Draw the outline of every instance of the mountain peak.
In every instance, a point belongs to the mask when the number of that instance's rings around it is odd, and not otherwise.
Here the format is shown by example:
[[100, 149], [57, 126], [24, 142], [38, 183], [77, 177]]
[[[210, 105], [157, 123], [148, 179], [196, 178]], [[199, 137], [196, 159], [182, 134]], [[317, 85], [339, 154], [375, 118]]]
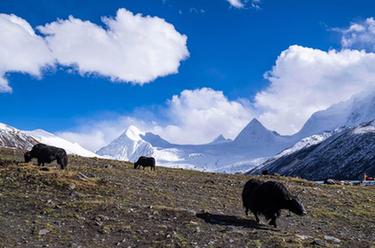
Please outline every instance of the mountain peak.
[[238, 135], [235, 139], [235, 142], [243, 144], [247, 144], [247, 143], [256, 141], [258, 140], [264, 142], [264, 141], [272, 139], [275, 134], [271, 131], [264, 127], [262, 123], [255, 118], [253, 119], [252, 119]]
[[260, 128], [266, 129], [263, 125], [257, 118], [253, 118], [248, 124], [247, 126], [258, 127], [262, 127]]
[[132, 140], [142, 140], [141, 135], [144, 135], [136, 126], [130, 125], [127, 129], [124, 134], [126, 136]]
[[231, 140], [225, 138], [221, 133], [220, 135], [215, 138], [214, 140], [209, 143], [210, 144], [216, 144], [228, 142]]

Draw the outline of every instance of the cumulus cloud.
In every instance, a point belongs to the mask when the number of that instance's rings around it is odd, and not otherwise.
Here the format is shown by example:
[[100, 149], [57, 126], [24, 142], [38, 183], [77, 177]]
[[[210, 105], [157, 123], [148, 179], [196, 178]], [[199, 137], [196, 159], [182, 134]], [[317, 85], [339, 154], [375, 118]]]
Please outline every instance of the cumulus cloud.
[[119, 9], [114, 18], [106, 17], [101, 18], [105, 27], [100, 26], [89, 21], [84, 21], [71, 16], [66, 20], [59, 20], [43, 26], [39, 26], [38, 29], [44, 35], [49, 47], [59, 63], [66, 66], [74, 66], [81, 74], [92, 73], [108, 77], [115, 81], [132, 82], [143, 84], [152, 81], [158, 77], [163, 76], [177, 72], [181, 61], [187, 58], [189, 54], [187, 47], [187, 37], [177, 32], [173, 25], [158, 17], [144, 16], [140, 14], [135, 14], [125, 9]]
[[369, 51], [375, 51], [375, 20], [371, 17], [363, 21], [359, 22], [354, 22], [348, 27], [344, 29], [335, 29], [342, 33], [341, 45], [345, 48], [349, 48], [362, 49]]
[[[77, 130], [60, 132], [59, 135], [73, 142], [77, 142], [89, 150], [94, 151], [109, 143], [120, 135], [129, 125], [135, 125], [143, 131], [148, 131], [157, 134], [171, 142], [181, 144], [200, 144], [208, 142], [212, 140], [221, 134], [228, 138], [234, 138], [239, 132], [249, 121], [252, 118], [253, 114], [247, 102], [240, 99], [236, 100], [230, 100], [220, 91], [216, 91], [210, 88], [201, 88], [199, 89], [182, 91], [179, 95], [175, 95], [165, 103], [166, 105], [159, 109], [157, 115], [154, 115], [155, 110], [151, 111], [147, 109], [139, 109], [126, 116], [119, 116], [115, 118], [108, 118], [111, 120], [84, 122]], [[141, 115], [141, 118], [136, 115]]]
[[12, 90], [6, 78], [6, 73], [11, 72], [16, 72], [27, 73], [37, 77], [41, 76], [43, 67], [53, 64], [54, 60], [52, 55], [45, 42], [42, 37], [36, 35], [33, 29], [28, 22], [21, 18], [14, 15], [0, 14], [0, 31], [1, 35], [0, 44], [0, 92], [11, 92]]
[[72, 67], [82, 74], [94, 74], [107, 77], [114, 81], [144, 84], [152, 81], [159, 77], [177, 73], [181, 62], [189, 56], [189, 52], [187, 48], [187, 37], [177, 32], [173, 25], [160, 18], [135, 14], [125, 9], [119, 9], [115, 17], [103, 17], [104, 28], [89, 21], [84, 21], [71, 16], [66, 20], [61, 20], [37, 27], [43, 36], [37, 35], [27, 21], [15, 15], [0, 14], [0, 92], [11, 92], [12, 90], [6, 78], [6, 73], [11, 72], [27, 73], [37, 77], [42, 76], [42, 69], [47, 66], [52, 66], [57, 63], [68, 67]]
[[222, 91], [216, 91], [210, 88], [203, 88], [194, 90], [184, 90], [178, 95], [173, 96], [171, 100], [168, 101], [166, 113], [167, 117], [167, 125], [153, 127], [153, 131], [170, 141], [181, 144], [200, 144], [210, 141], [222, 133], [225, 137], [234, 138], [238, 133], [249, 121], [253, 115], [248, 105], [245, 101], [237, 100], [230, 100], [224, 95]]
[[294, 45], [290, 47], [281, 53], [271, 71], [265, 74], [265, 78], [269, 81], [270, 85], [264, 90], [255, 95], [255, 109], [260, 113], [260, 119], [267, 127], [278, 131], [284, 134], [291, 134], [297, 131], [302, 127], [304, 123], [314, 112], [325, 109], [331, 105], [350, 98], [353, 95], [369, 88], [375, 85], [375, 53], [366, 53], [365, 51], [351, 50], [343, 50], [339, 51], [331, 50], [327, 52], [322, 50], [303, 47]]

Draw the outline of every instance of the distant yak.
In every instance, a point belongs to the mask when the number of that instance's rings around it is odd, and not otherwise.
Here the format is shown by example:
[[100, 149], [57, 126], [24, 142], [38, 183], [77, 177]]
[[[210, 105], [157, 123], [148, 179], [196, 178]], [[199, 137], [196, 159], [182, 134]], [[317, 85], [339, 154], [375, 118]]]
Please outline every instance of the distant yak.
[[50, 146], [41, 143], [39, 144], [34, 145], [32, 149], [24, 154], [24, 158], [26, 163], [30, 162], [33, 158], [37, 158], [39, 167], [40, 166], [44, 166], [45, 163], [50, 163], [55, 160], [56, 160], [58, 164], [59, 164], [61, 169], [65, 169], [67, 167], [68, 163], [68, 158], [65, 150], [61, 148]]
[[281, 209], [287, 209], [296, 214], [301, 216], [306, 214], [305, 208], [302, 204], [296, 197], [291, 195], [291, 194], [283, 184], [278, 182], [272, 181], [263, 182], [259, 180], [254, 179], [250, 179], [245, 185], [242, 194], [243, 205], [245, 209], [246, 216], [249, 210], [253, 213], [258, 224], [259, 222], [258, 214], [262, 214], [268, 220], [270, 220], [269, 224], [277, 228], [276, 219], [281, 215]]
[[137, 169], [141, 167], [142, 166], [144, 170], [145, 167], [149, 167], [152, 169], [150, 170], [155, 170], [155, 159], [152, 157], [141, 156], [134, 164], [134, 169]]

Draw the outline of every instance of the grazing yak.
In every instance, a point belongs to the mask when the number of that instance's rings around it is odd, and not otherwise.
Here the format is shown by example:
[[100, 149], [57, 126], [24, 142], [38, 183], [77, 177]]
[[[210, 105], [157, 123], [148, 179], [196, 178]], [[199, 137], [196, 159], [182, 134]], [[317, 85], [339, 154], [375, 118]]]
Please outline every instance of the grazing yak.
[[68, 158], [65, 150], [61, 148], [50, 146], [41, 143], [39, 144], [34, 145], [32, 149], [24, 154], [24, 158], [26, 163], [30, 162], [33, 158], [37, 158], [39, 167], [40, 165], [44, 166], [45, 163], [50, 163], [55, 160], [56, 160], [58, 164], [59, 164], [61, 169], [65, 169], [67, 167], [68, 163]]
[[259, 222], [258, 214], [262, 214], [267, 220], [271, 220], [268, 224], [277, 227], [276, 220], [281, 214], [281, 209], [287, 209], [296, 214], [301, 216], [306, 214], [305, 209], [301, 202], [299, 202], [297, 198], [291, 195], [291, 194], [282, 183], [271, 181], [263, 182], [259, 180], [254, 179], [250, 179], [245, 185], [242, 194], [243, 205], [245, 209], [246, 216], [249, 210], [253, 213], [258, 224]]
[[155, 170], [155, 159], [152, 157], [141, 156], [134, 164], [134, 169], [136, 169], [142, 166], [144, 170], [145, 167], [149, 167], [152, 169], [150, 170]]

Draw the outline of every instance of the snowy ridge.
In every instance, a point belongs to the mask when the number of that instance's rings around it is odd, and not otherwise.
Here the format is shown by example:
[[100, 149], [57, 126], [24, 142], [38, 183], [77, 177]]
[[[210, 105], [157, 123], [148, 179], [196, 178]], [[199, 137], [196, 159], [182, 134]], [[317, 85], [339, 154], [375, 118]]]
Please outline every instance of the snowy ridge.
[[354, 96], [348, 100], [334, 105], [325, 110], [314, 113], [307, 121], [303, 127], [295, 136], [301, 138], [320, 133], [327, 131], [335, 130], [336, 128], [345, 127], [353, 127], [358, 125], [362, 123], [368, 122], [375, 119], [375, 89], [359, 94]]
[[[283, 156], [271, 161], [262, 168], [267, 170], [273, 173], [277, 173], [288, 176], [298, 176], [313, 180], [323, 180], [329, 178], [341, 180], [346, 180], [361, 179], [364, 172], [371, 172], [375, 171], [375, 165], [373, 162], [375, 159], [375, 121], [371, 121], [352, 127], [343, 128], [329, 137], [318, 143]], [[260, 173], [259, 169], [251, 172], [256, 174]]]
[[34, 138], [15, 128], [5, 124], [1, 123], [0, 124], [0, 147], [4, 147], [17, 148], [23, 150], [27, 150], [37, 143], [37, 142]]

